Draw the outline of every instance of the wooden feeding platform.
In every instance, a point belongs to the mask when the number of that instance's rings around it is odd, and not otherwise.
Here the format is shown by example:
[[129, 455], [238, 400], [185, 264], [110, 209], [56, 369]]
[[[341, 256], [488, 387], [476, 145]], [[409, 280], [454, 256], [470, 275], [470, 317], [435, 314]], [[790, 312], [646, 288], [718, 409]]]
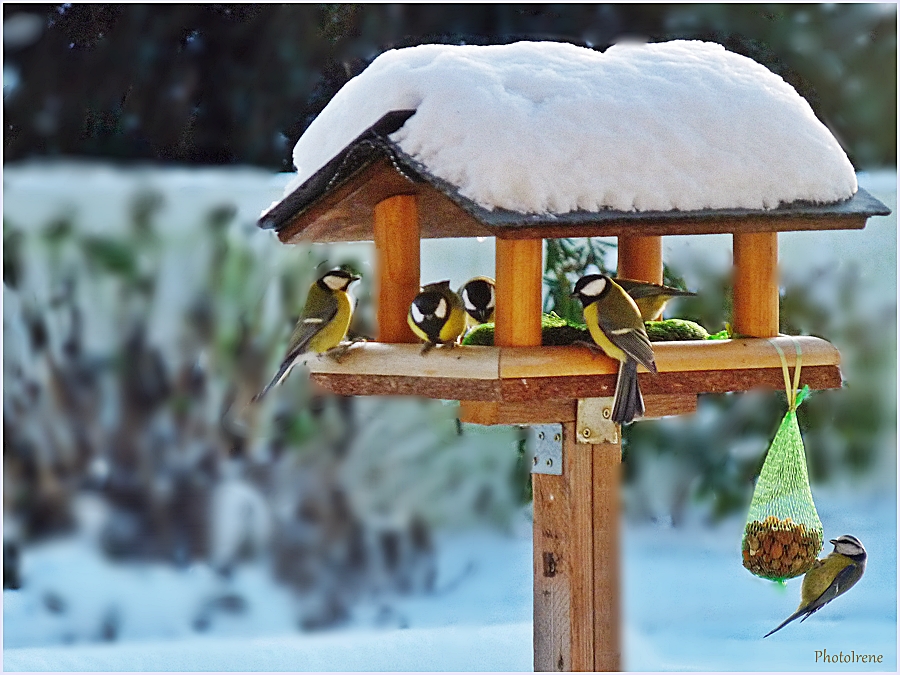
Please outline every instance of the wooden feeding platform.
[[[733, 330], [743, 338], [723, 341], [658, 342], [653, 344], [659, 375], [639, 374], [649, 417], [693, 412], [698, 393], [783, 388], [781, 360], [772, 342], [780, 345], [791, 368], [796, 362], [795, 343], [802, 349], [802, 382], [815, 389], [840, 388], [839, 352], [820, 338], [779, 336], [778, 231], [863, 228], [869, 216], [889, 214], [889, 209], [862, 189], [845, 202], [829, 204], [795, 203], [764, 211], [736, 209], [683, 212], [574, 212], [560, 215], [524, 214], [482, 208], [428, 170], [387, 138], [414, 113], [407, 110], [387, 114], [260, 219], [260, 227], [275, 230], [282, 242], [375, 241], [378, 342], [355, 344], [340, 363], [324, 357], [307, 361], [314, 382], [342, 395], [410, 395], [461, 401], [460, 419], [481, 424], [560, 425], [553, 435], [562, 452], [555, 473], [534, 473], [534, 666], [536, 670], [621, 670], [620, 617], [619, 501], [621, 442], [617, 427], [607, 420], [619, 362], [580, 347], [541, 347], [542, 247], [545, 238], [609, 236], [618, 237], [618, 276], [662, 283], [662, 236], [732, 233], [734, 271]], [[424, 357], [406, 321], [408, 307], [420, 288], [420, 242], [423, 238], [494, 236], [496, 240], [496, 318], [494, 347], [437, 348]]]

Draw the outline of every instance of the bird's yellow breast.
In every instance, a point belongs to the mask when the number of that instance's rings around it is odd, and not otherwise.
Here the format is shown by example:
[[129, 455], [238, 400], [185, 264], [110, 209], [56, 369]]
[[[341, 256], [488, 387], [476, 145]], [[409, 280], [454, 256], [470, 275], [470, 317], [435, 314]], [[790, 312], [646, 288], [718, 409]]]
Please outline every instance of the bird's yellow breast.
[[460, 306], [452, 305], [448, 319], [439, 332], [439, 336], [442, 342], [450, 342], [454, 341], [465, 331], [466, 325], [466, 313]]
[[621, 361], [625, 361], [627, 357], [624, 351], [613, 344], [605, 335], [599, 325], [598, 308], [598, 302], [593, 302], [584, 308], [583, 312], [586, 324], [593, 339], [609, 357], [615, 358]]
[[308, 351], [316, 353], [323, 353], [339, 345], [346, 335], [352, 316], [352, 309], [350, 299], [347, 293], [343, 291], [335, 291], [334, 295], [338, 304], [338, 311], [332, 320], [323, 326], [322, 330], [317, 333], [310, 341]]

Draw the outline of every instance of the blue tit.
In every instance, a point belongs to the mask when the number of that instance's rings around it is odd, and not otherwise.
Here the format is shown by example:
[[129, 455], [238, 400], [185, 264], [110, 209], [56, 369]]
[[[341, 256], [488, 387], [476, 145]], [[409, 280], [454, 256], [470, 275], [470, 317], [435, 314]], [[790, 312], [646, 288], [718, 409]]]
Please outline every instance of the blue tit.
[[338, 346], [347, 334], [352, 316], [352, 306], [347, 290], [350, 284], [360, 278], [342, 270], [334, 270], [328, 272], [311, 285], [304, 308], [292, 333], [286, 355], [278, 371], [269, 383], [253, 400], [257, 401], [263, 398], [271, 388], [280, 383], [300, 357], [307, 353], [322, 354]]
[[466, 313], [460, 298], [450, 287], [448, 280], [425, 285], [411, 303], [407, 318], [408, 325], [417, 336], [425, 342], [422, 354], [426, 353], [437, 344], [454, 344], [466, 329]]
[[471, 279], [462, 286], [458, 293], [462, 301], [467, 314], [466, 319], [467, 327], [471, 328], [480, 324], [494, 322], [495, 310], [495, 280], [485, 276], [479, 276]]
[[804, 577], [801, 589], [801, 602], [799, 608], [781, 624], [763, 637], [767, 637], [803, 615], [801, 622], [830, 602], [847, 591], [859, 581], [865, 570], [867, 554], [861, 542], [853, 535], [843, 535], [829, 541], [834, 545], [834, 549], [826, 558], [817, 560]]
[[620, 361], [620, 365], [613, 405], [612, 420], [623, 425], [644, 414], [645, 409], [638, 382], [637, 365], [641, 364], [653, 373], [657, 372], [652, 348], [639, 310], [635, 302], [622, 288], [606, 275], [594, 274], [583, 277], [576, 283], [572, 296], [580, 299], [586, 324], [594, 341], [607, 355]]
[[675, 297], [690, 296], [696, 296], [696, 293], [653, 283], [621, 278], [613, 278], [614, 282], [620, 286], [634, 299], [644, 321], [655, 321], [660, 319], [664, 308], [668, 301]]

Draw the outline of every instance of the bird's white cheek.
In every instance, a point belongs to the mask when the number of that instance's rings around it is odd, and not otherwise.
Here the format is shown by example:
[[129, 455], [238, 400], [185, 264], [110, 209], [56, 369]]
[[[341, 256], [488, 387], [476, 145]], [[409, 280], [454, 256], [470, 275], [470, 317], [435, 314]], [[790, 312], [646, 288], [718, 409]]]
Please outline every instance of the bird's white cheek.
[[439, 319], [444, 319], [447, 314], [447, 305], [446, 301], [442, 298], [439, 303], [434, 313]]
[[477, 309], [470, 299], [467, 290], [463, 290], [462, 297], [463, 302], [466, 309], [470, 311], [474, 311]]
[[411, 313], [413, 320], [417, 323], [421, 323], [424, 318], [424, 315], [418, 308], [414, 303], [411, 307]]
[[581, 291], [584, 295], [591, 297], [599, 296], [605, 288], [606, 284], [606, 280], [602, 278], [590, 282], [583, 287]]

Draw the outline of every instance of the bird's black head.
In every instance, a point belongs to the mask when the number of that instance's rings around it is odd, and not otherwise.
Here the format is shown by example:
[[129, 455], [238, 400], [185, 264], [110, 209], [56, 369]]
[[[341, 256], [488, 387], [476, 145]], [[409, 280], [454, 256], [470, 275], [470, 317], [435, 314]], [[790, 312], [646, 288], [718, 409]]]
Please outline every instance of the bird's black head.
[[596, 301], [608, 292], [610, 287], [610, 279], [606, 275], [596, 274], [591, 274], [583, 277], [578, 280], [571, 295], [573, 297], [578, 297], [584, 307], [586, 307]]
[[495, 309], [495, 300], [494, 281], [484, 277], [480, 277], [471, 280], [464, 285], [461, 291], [461, 298], [467, 312], [480, 323], [484, 323], [489, 320]]
[[440, 330], [447, 321], [450, 309], [447, 301], [439, 291], [423, 291], [416, 296], [411, 305], [409, 313], [414, 323], [427, 335], [432, 342], [438, 342]]
[[317, 280], [318, 285], [324, 290], [329, 291], [345, 291], [350, 284], [361, 278], [341, 269], [337, 269], [328, 272]]

